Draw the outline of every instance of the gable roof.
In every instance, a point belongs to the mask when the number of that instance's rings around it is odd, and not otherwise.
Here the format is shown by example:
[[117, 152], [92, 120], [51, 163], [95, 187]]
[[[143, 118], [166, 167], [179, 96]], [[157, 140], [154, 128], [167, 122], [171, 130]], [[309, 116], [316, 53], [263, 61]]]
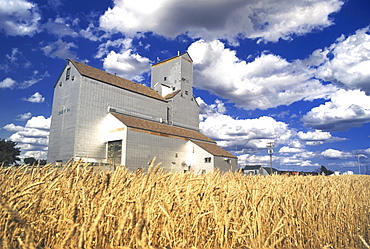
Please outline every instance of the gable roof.
[[129, 127], [139, 129], [139, 130], [153, 132], [165, 135], [169, 135], [181, 138], [190, 139], [194, 139], [208, 142], [215, 143], [214, 141], [198, 131], [177, 127], [169, 125], [137, 118], [122, 114], [118, 113], [110, 112], [116, 118], [125, 125]]
[[[262, 168], [263, 169], [269, 174], [270, 174], [270, 172], [271, 168], [269, 167], [263, 167], [260, 165], [249, 165], [251, 166], [246, 166], [240, 169], [243, 170], [258, 170]], [[280, 171], [274, 168], [272, 168], [272, 172], [273, 174], [278, 173], [279, 175]]]
[[[176, 56], [166, 59], [162, 61], [160, 61], [152, 65], [152, 67], [154, 67], [161, 64], [165, 63], [178, 58], [181, 57], [182, 57], [190, 62], [194, 62], [193, 61], [189, 54], [187, 53], [189, 52], [185, 52], [185, 53], [180, 54]], [[188, 58], [185, 58], [186, 57]]]
[[260, 168], [264, 168], [260, 165], [253, 165], [249, 166], [246, 166], [240, 169], [245, 170], [259, 170]]
[[232, 154], [224, 149], [213, 143], [209, 143], [197, 141], [191, 140], [192, 142], [200, 147], [213, 155], [218, 156], [226, 157], [237, 158], [237, 157]]
[[[280, 172], [280, 171], [274, 168], [272, 168], [272, 174], [276, 174], [275, 173], [279, 174]], [[271, 168], [269, 167], [263, 167], [263, 169], [265, 169], [269, 175], [271, 172]]]
[[172, 98], [178, 94], [181, 90], [176, 90], [178, 91], [175, 91], [164, 96], [165, 99], [169, 99]]
[[153, 98], [164, 101], [167, 101], [161, 95], [154, 90], [150, 88], [145, 86], [117, 76], [87, 65], [83, 63], [80, 63], [70, 59], [67, 60], [72, 63], [81, 75], [90, 78], [112, 85], [126, 90], [147, 96]]

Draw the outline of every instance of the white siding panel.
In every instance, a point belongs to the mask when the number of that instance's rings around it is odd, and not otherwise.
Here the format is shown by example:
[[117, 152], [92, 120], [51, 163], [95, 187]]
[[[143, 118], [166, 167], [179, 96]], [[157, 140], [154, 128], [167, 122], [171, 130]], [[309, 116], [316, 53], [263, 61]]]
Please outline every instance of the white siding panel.
[[[196, 174], [202, 173], [202, 169], [206, 171], [206, 173], [212, 173], [214, 169], [213, 164], [214, 166], [214, 156], [197, 145], [189, 141], [189, 152], [188, 156], [191, 163], [191, 171], [192, 169]], [[211, 162], [205, 162], [205, 158], [211, 158]]]
[[[73, 66], [67, 65], [58, 80], [54, 88], [54, 92], [52, 112], [52, 117], [49, 141], [48, 162], [53, 162], [61, 160], [64, 163], [75, 156], [74, 155], [76, 127], [78, 108], [78, 100], [80, 89], [80, 76]], [[70, 78], [66, 81], [66, 72], [69, 67], [70, 69]]]
[[235, 158], [228, 158], [217, 156], [215, 156], [214, 159], [214, 164], [215, 170], [217, 167], [220, 171], [225, 172], [230, 171], [228, 170], [236, 171], [237, 169], [237, 159]]
[[108, 113], [108, 107], [118, 107], [132, 113], [139, 113], [150, 116], [166, 118], [166, 102], [154, 99], [116, 87], [87, 78], [83, 78], [81, 82], [81, 91], [77, 118], [78, 122], [78, 126], [76, 128], [76, 139], [75, 156], [94, 158], [95, 161], [102, 162], [106, 160], [106, 130], [101, 128], [104, 126], [103, 120]]
[[187, 169], [186, 163], [187, 147], [187, 141], [185, 140], [149, 134], [141, 132], [133, 131], [129, 129], [127, 137], [128, 144], [126, 146], [127, 150], [126, 152], [128, 156], [126, 165], [129, 169], [134, 170], [141, 168], [148, 169], [148, 163], [151, 162], [155, 156], [156, 158], [155, 165], [158, 163], [162, 163], [161, 167], [173, 172], [182, 172]]

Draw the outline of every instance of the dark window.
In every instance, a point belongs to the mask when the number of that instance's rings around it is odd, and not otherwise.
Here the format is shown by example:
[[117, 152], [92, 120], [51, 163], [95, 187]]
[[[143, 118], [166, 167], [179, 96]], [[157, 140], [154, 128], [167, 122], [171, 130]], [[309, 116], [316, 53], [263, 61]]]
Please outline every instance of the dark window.
[[72, 68], [68, 68], [66, 72], [66, 80], [69, 80], [70, 76], [70, 69]]
[[204, 162], [207, 163], [211, 163], [211, 157], [206, 157], [205, 159], [204, 157]]
[[164, 77], [164, 81], [166, 81], [167, 77]]
[[171, 108], [167, 107], [167, 111], [166, 115], [167, 123], [171, 122], [170, 121], [170, 109]]
[[185, 91], [185, 95], [188, 95], [188, 91]]
[[120, 165], [121, 163], [122, 145], [122, 140], [119, 140], [115, 141], [110, 141], [108, 142], [107, 155], [108, 163], [112, 165], [116, 165], [116, 164]]

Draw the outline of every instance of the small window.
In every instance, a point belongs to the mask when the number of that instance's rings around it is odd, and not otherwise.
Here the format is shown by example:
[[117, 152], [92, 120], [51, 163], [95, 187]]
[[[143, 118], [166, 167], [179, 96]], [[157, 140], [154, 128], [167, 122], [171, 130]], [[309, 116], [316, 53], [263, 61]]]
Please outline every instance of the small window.
[[70, 69], [72, 68], [68, 68], [66, 72], [66, 80], [69, 80], [70, 76]]
[[60, 81], [59, 84], [60, 88], [62, 85], [62, 81]]
[[167, 77], [164, 77], [164, 81], [166, 81]]
[[177, 89], [175, 87], [171, 88], [173, 89], [173, 91]]
[[185, 91], [185, 95], [188, 95], [188, 91]]
[[202, 175], [206, 174], [206, 169], [202, 169], [201, 172]]
[[211, 163], [211, 157], [206, 157], [205, 159], [204, 157], [204, 162], [207, 163]]

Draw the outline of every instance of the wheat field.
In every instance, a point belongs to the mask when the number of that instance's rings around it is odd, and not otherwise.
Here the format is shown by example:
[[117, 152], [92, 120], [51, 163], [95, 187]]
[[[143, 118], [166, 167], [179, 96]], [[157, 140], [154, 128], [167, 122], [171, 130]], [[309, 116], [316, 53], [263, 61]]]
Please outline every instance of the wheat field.
[[56, 169], [52, 165], [32, 167], [26, 166], [0, 169], [0, 248], [162, 248], [358, 248], [369, 248], [370, 234], [370, 176], [364, 176], [268, 176], [245, 176], [239, 173], [224, 173], [216, 172], [204, 175], [170, 173], [152, 165], [147, 172], [131, 172], [120, 166], [113, 171], [106, 171], [93, 169], [82, 163], [72, 163]]

